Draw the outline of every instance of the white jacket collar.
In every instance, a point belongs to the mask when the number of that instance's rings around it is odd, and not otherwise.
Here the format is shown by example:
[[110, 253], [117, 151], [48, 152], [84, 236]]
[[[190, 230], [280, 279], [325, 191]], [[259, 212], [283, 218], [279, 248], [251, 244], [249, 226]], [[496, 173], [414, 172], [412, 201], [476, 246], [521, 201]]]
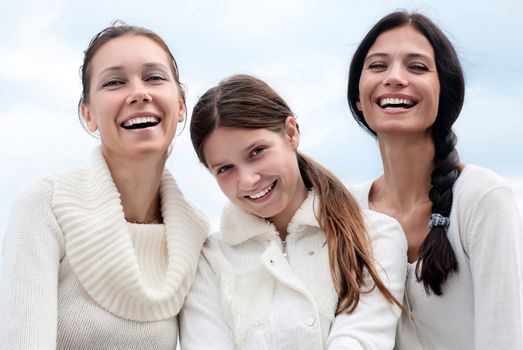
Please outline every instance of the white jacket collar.
[[[222, 213], [221, 224], [221, 238], [224, 243], [232, 246], [240, 244], [254, 237], [261, 238], [270, 238], [278, 234], [274, 225], [266, 220], [248, 212], [231, 203], [224, 208]], [[304, 231], [302, 226], [320, 227], [317, 218], [319, 199], [312, 190], [309, 193], [307, 197], [296, 212], [287, 228], [288, 233], [299, 233]]]

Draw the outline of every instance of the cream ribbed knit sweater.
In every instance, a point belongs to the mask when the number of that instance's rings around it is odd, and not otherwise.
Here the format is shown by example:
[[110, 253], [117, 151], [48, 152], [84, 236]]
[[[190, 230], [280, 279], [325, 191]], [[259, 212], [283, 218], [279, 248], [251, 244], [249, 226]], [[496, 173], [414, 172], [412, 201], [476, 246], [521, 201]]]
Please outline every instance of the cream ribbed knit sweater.
[[201, 247], [208, 233], [207, 219], [186, 202], [169, 171], [163, 173], [160, 190], [164, 225], [139, 225], [126, 223], [119, 195], [101, 152], [98, 148], [94, 153], [90, 169], [44, 179], [27, 188], [14, 203], [4, 245], [4, 254], [0, 309], [0, 349], [172, 349], [176, 348], [177, 328], [176, 317], [193, 280]]

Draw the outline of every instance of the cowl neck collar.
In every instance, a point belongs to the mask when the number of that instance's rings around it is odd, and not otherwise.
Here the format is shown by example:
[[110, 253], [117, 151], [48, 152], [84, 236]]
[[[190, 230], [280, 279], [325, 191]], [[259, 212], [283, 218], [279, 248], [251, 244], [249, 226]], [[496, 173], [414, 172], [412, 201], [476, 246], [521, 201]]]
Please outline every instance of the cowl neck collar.
[[179, 189], [172, 175], [166, 169], [162, 175], [160, 188], [161, 208], [166, 236], [168, 256], [165, 278], [160, 288], [156, 289], [149, 288], [143, 279], [133, 247], [118, 191], [113, 181], [100, 147], [93, 152], [90, 169], [78, 171], [65, 176], [58, 176], [54, 180], [53, 210], [65, 237], [66, 255], [73, 270], [84, 289], [98, 304], [108, 311], [122, 318], [138, 321], [152, 321], [171, 318], [179, 312], [194, 277], [201, 248], [209, 230], [207, 218], [188, 203]]

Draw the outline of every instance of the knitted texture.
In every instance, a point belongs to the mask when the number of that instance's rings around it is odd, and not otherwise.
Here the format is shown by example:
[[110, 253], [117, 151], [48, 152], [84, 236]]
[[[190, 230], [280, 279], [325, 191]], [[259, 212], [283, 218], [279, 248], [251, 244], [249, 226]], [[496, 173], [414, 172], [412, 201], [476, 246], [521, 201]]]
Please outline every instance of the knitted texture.
[[119, 196], [101, 152], [98, 148], [94, 153], [91, 168], [41, 180], [22, 193], [13, 207], [9, 226], [6, 236], [0, 317], [0, 349], [7, 349], [80, 349], [84, 348], [171, 349], [176, 346], [177, 330], [176, 315], [180, 309], [194, 277], [200, 250], [208, 232], [208, 221], [185, 200], [169, 172], [165, 171], [160, 182], [161, 208], [164, 224], [139, 225], [126, 223]]

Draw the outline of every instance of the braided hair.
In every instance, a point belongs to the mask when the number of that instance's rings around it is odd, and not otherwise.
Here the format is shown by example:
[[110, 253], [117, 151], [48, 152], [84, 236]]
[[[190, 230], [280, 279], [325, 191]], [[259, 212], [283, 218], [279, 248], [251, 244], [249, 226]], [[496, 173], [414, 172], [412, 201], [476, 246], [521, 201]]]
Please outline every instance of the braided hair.
[[[438, 214], [444, 217], [449, 217], [452, 205], [453, 195], [452, 188], [460, 173], [460, 159], [456, 149], [457, 137], [451, 128], [463, 107], [465, 85], [463, 72], [456, 51], [444, 33], [427, 17], [418, 13], [411, 13], [404, 11], [396, 11], [384, 17], [374, 25], [364, 38], [358, 47], [350, 64], [347, 98], [352, 115], [361, 127], [375, 137], [377, 133], [370, 128], [364, 118], [363, 113], [356, 107], [359, 100], [359, 84], [366, 55], [380, 34], [387, 31], [401, 26], [410, 25], [422, 34], [428, 41], [434, 49], [436, 67], [440, 84], [440, 92], [438, 110], [435, 122], [431, 128], [431, 133], [435, 148], [434, 163], [434, 169], [431, 175], [431, 183], [432, 187], [428, 194], [432, 204], [432, 214]], [[443, 295], [442, 287], [450, 274], [458, 270], [457, 260], [447, 235], [447, 225], [440, 226], [436, 225], [430, 228], [428, 235], [420, 246], [418, 262], [416, 266], [416, 278], [423, 283], [427, 294], [433, 292], [437, 295]]]

